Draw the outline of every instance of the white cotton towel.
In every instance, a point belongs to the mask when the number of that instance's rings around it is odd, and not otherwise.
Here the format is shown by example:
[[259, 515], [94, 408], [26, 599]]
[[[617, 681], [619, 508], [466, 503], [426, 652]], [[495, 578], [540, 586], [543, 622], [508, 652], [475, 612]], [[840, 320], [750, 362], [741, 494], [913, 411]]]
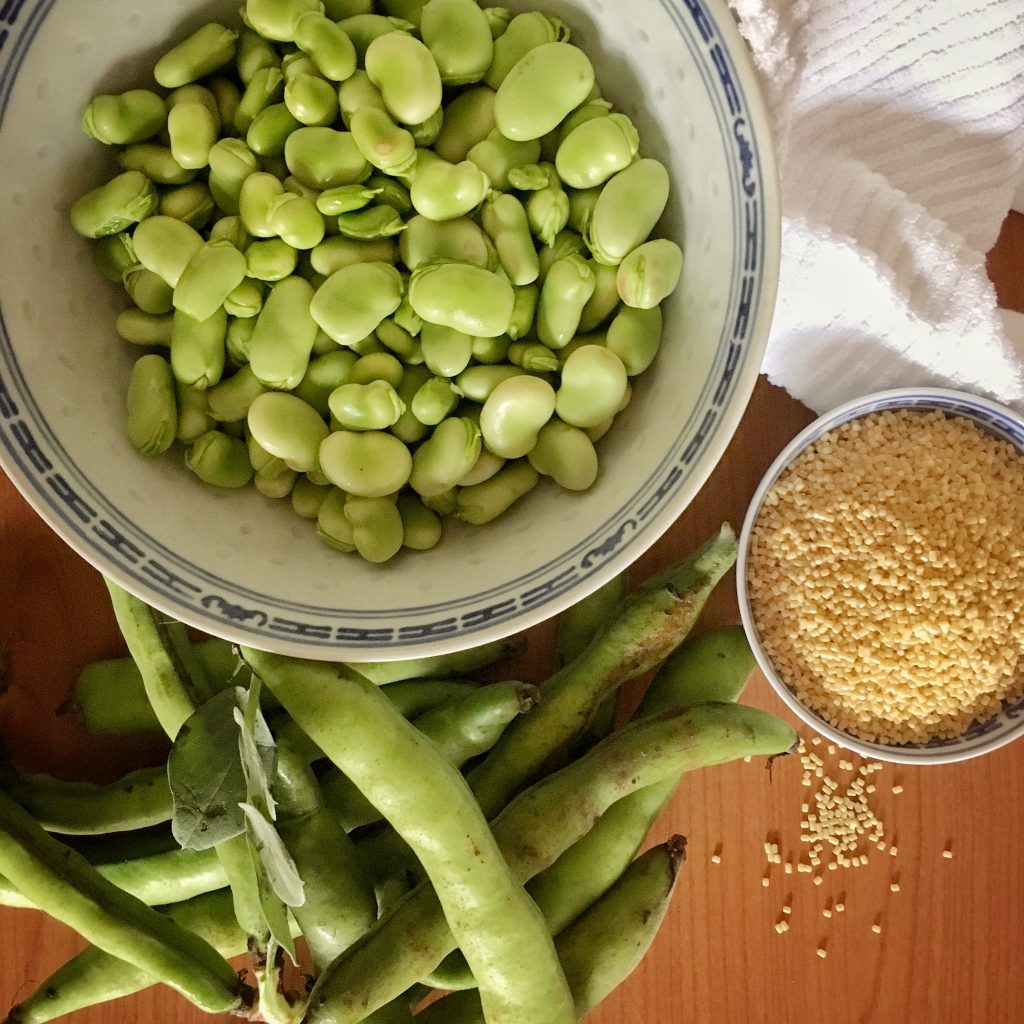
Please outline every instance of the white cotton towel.
[[775, 122], [782, 185], [783, 237], [779, 299], [764, 368], [770, 379], [819, 412], [877, 389], [917, 385], [946, 386], [983, 394], [1024, 411], [1024, 318], [997, 310], [994, 290], [987, 278], [984, 260], [1017, 193], [1024, 202], [1024, 0], [730, 0], [754, 57]]

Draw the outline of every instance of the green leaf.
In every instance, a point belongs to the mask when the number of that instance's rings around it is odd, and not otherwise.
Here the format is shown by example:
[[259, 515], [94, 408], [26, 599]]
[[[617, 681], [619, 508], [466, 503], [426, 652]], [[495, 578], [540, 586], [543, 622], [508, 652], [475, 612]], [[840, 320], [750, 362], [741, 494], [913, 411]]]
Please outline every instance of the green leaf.
[[276, 750], [274, 738], [259, 708], [260, 682], [253, 675], [253, 685], [234, 713], [234, 719], [239, 730], [238, 751], [247, 787], [247, 801], [265, 810], [271, 820], [276, 819], [276, 804], [270, 791], [276, 768]]
[[246, 834], [249, 849], [257, 879], [260, 904], [272, 941], [287, 951], [293, 963], [297, 964], [297, 956], [291, 933], [288, 909], [271, 885], [250, 819], [246, 819]]
[[245, 817], [239, 806], [249, 795], [246, 777], [239, 754], [238, 729], [234, 715], [246, 693], [240, 688], [231, 688], [218, 694], [193, 713], [180, 729], [168, 759], [168, 775], [173, 801], [172, 832], [182, 849], [206, 850], [245, 831]]
[[252, 804], [244, 803], [240, 806], [247, 819], [247, 828], [262, 862], [272, 889], [285, 905], [291, 907], [301, 907], [305, 901], [304, 886], [294, 862], [273, 824]]

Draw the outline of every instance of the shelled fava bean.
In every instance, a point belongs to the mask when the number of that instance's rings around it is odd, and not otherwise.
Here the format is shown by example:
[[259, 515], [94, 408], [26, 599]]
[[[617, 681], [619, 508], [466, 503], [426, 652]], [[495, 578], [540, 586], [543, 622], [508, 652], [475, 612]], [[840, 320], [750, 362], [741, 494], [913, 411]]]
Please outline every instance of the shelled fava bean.
[[669, 176], [661, 162], [641, 156], [637, 127], [601, 96], [588, 55], [570, 43], [566, 24], [542, 13], [497, 16], [471, 0], [435, 0], [412, 6], [419, 23], [368, 13], [334, 22], [318, 0], [248, 1], [240, 30], [208, 24], [161, 56], [153, 75], [165, 92], [143, 89], [94, 98], [83, 113], [83, 130], [116, 150], [122, 173], [73, 204], [71, 223], [94, 243], [100, 272], [123, 285], [133, 305], [118, 317], [117, 330], [127, 342], [150, 349], [135, 365], [128, 391], [128, 435], [140, 453], [156, 457], [178, 443], [187, 446], [186, 464], [204, 483], [232, 489], [253, 483], [266, 496], [290, 500], [330, 546], [378, 562], [438, 543], [445, 514], [479, 525], [499, 516], [547, 475], [566, 490], [587, 490], [599, 474], [595, 445], [631, 399], [630, 379], [652, 365], [662, 337], [661, 304], [678, 285], [683, 261], [679, 246], [667, 239], [648, 240], [669, 201]]

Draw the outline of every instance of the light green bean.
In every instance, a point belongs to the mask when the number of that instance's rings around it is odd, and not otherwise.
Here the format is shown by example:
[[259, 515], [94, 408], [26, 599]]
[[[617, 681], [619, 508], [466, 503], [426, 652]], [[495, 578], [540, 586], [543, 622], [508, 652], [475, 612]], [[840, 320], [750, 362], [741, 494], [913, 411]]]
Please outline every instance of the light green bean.
[[335, 431], [320, 446], [320, 463], [325, 476], [337, 487], [349, 494], [361, 497], [384, 497], [398, 492], [409, 480], [413, 461], [408, 449], [399, 439], [389, 434], [377, 431], [356, 432], [348, 431]]
[[365, 68], [373, 84], [380, 90], [388, 109], [398, 122], [410, 125], [418, 125], [428, 120], [442, 104], [442, 81], [438, 66], [428, 48], [419, 40], [403, 32], [389, 32], [374, 39], [367, 48], [365, 56]]
[[163, 357], [154, 354], [143, 356], [134, 364], [128, 387], [127, 406], [127, 428], [129, 438], [138, 451], [147, 456], [152, 457], [162, 454], [174, 443], [177, 427], [177, 407], [173, 377], [170, 365]]
[[475, 0], [432, 0], [424, 7], [420, 24], [421, 35], [439, 70], [442, 82], [448, 86], [463, 85], [480, 81], [492, 63], [494, 46], [488, 19]]
[[175, 377], [180, 383], [198, 390], [206, 390], [219, 382], [224, 371], [227, 316], [222, 307], [204, 321], [198, 321], [179, 309], [174, 315], [170, 348], [171, 364]]
[[294, 390], [302, 380], [308, 367], [317, 330], [312, 308], [314, 293], [311, 285], [300, 277], [291, 276], [275, 284], [266, 299], [257, 321], [249, 349], [249, 360], [256, 377], [269, 388], [280, 390]]
[[481, 525], [492, 521], [508, 510], [513, 504], [531, 491], [539, 481], [539, 473], [525, 460], [508, 465], [483, 483], [461, 488], [458, 493], [456, 515], [464, 521], [476, 525]]
[[161, 97], [149, 90], [132, 90], [119, 95], [98, 95], [89, 103], [82, 115], [82, 129], [91, 137], [107, 145], [124, 145], [146, 141], [159, 133], [165, 126], [167, 119], [167, 110]]
[[170, 89], [174, 89], [210, 75], [234, 60], [238, 33], [215, 22], [204, 26], [162, 56], [154, 68], [154, 76], [159, 85]]
[[395, 268], [381, 263], [364, 263], [344, 267], [332, 274], [316, 292], [311, 305], [311, 313], [317, 324], [340, 345], [351, 345], [373, 332], [383, 319], [396, 311], [402, 299], [403, 287], [401, 276]]
[[505, 280], [485, 270], [468, 264], [441, 263], [423, 266], [414, 271], [409, 288], [409, 298], [416, 313], [425, 321], [446, 326], [474, 337], [496, 337], [506, 333], [511, 319], [515, 298], [512, 286]]
[[76, 200], [71, 209], [71, 222], [77, 232], [87, 238], [98, 238], [119, 233], [149, 216], [157, 209], [158, 196], [152, 181], [139, 171], [129, 171], [116, 177], [109, 182]]

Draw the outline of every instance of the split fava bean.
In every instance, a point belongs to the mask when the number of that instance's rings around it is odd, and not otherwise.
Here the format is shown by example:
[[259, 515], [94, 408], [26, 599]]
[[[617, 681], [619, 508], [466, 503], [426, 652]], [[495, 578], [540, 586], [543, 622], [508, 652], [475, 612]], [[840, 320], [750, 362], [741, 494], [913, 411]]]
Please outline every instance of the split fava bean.
[[406, 444], [413, 445], [424, 439], [431, 430], [416, 418], [411, 408], [412, 402], [419, 389], [432, 377], [431, 372], [424, 366], [412, 366], [406, 370], [395, 389], [407, 409], [392, 426], [390, 432]]
[[158, 276], [140, 265], [136, 265], [123, 273], [123, 282], [126, 293], [137, 306], [146, 313], [157, 315], [169, 313], [173, 308], [173, 289]]
[[620, 264], [617, 276], [617, 287], [619, 295], [627, 306], [643, 309], [651, 309], [657, 306], [675, 290], [681, 277], [683, 262], [683, 252], [677, 244], [667, 239], [659, 239], [637, 246]]
[[269, 206], [267, 220], [272, 231], [288, 244], [298, 250], [311, 250], [323, 240], [326, 228], [323, 217], [312, 200], [286, 191], [274, 199]]
[[442, 263], [425, 266], [414, 272], [410, 283], [409, 298], [416, 313], [425, 321], [449, 327], [475, 337], [496, 337], [505, 333], [510, 323], [515, 299], [512, 287], [508, 282], [489, 272], [467, 264]]
[[363, 263], [379, 263], [390, 265], [397, 261], [399, 254], [398, 244], [391, 238], [380, 238], [369, 240], [356, 240], [343, 237], [330, 237], [314, 248], [310, 255], [310, 262], [315, 271], [328, 277], [343, 268]]
[[258, 69], [246, 86], [234, 115], [233, 123], [236, 131], [242, 135], [246, 134], [257, 116], [266, 108], [282, 101], [284, 93], [285, 78], [280, 67], [275, 64]]
[[411, 475], [408, 480], [412, 487], [421, 497], [428, 498], [438, 496], [456, 487], [475, 466], [481, 451], [481, 428], [469, 418], [446, 418], [435, 429], [429, 439], [423, 442], [412, 457]]
[[154, 69], [154, 76], [159, 85], [171, 89], [182, 86], [211, 74], [232, 61], [235, 56], [238, 33], [216, 23], [204, 26], [165, 54], [157, 63]]
[[567, 41], [569, 37], [568, 27], [561, 20], [536, 12], [531, 12], [518, 15], [509, 22], [504, 32], [495, 40], [493, 61], [485, 77], [487, 85], [497, 90], [517, 63], [533, 49], [544, 44], [559, 41]]
[[206, 398], [208, 411], [216, 421], [234, 423], [245, 420], [253, 401], [267, 390], [265, 385], [257, 379], [250, 365], [244, 365], [231, 377], [222, 381], [207, 391]]
[[345, 125], [351, 130], [351, 118], [358, 109], [365, 106], [371, 106], [384, 110], [388, 110], [379, 89], [373, 84], [365, 70], [358, 70], [342, 83], [338, 91], [341, 116]]
[[556, 168], [563, 182], [574, 189], [587, 189], [601, 185], [614, 175], [631, 164], [639, 149], [639, 133], [628, 117], [618, 113], [588, 120], [576, 127], [559, 147], [556, 159]]
[[237, 215], [239, 211], [239, 202], [242, 186], [248, 177], [259, 170], [259, 159], [241, 139], [226, 138], [219, 141], [211, 149], [209, 155], [209, 185], [211, 193], [218, 206], [228, 215]]
[[321, 469], [330, 482], [348, 494], [363, 497], [382, 497], [396, 493], [408, 482], [414, 460], [405, 444], [391, 434], [378, 431], [355, 432], [349, 431], [337, 431], [330, 434], [321, 445], [319, 456]]
[[198, 181], [168, 189], [160, 197], [158, 211], [161, 215], [168, 216], [181, 221], [198, 230], [203, 230], [213, 217], [216, 208], [211, 192], [205, 183]]
[[291, 276], [275, 284], [266, 299], [257, 321], [249, 348], [249, 362], [257, 378], [270, 388], [281, 390], [293, 390], [299, 385], [307, 370], [318, 327], [312, 312], [314, 294], [312, 286], [302, 278]]
[[335, 20], [315, 12], [302, 14], [294, 24], [295, 44], [310, 57], [322, 76], [334, 82], [343, 82], [355, 72], [357, 61], [355, 49], [350, 38]]
[[246, 143], [255, 154], [267, 157], [279, 156], [283, 154], [288, 137], [301, 126], [285, 103], [277, 103], [264, 108], [256, 117], [250, 126], [246, 135]]
[[186, 455], [186, 466], [204, 482], [213, 486], [230, 489], [239, 489], [246, 486], [253, 478], [254, 472], [250, 462], [245, 443], [239, 439], [219, 431], [211, 430], [199, 437]]
[[339, 187], [321, 192], [315, 201], [318, 209], [324, 216], [335, 216], [363, 209], [379, 195], [380, 190], [370, 187], [356, 184]]
[[622, 362], [630, 376], [635, 376], [647, 370], [654, 361], [661, 343], [663, 328], [663, 317], [661, 308], [657, 306], [651, 309], [627, 307], [622, 308], [612, 321], [608, 329], [606, 345]]
[[339, 24], [349, 36], [356, 50], [358, 62], [364, 64], [369, 47], [376, 39], [384, 35], [395, 33], [407, 34], [416, 27], [405, 19], [367, 12], [363, 12], [340, 20]]
[[506, 465], [506, 460], [483, 448], [474, 467], [467, 476], [462, 479], [461, 486], [470, 486], [487, 481], [499, 472]]
[[511, 188], [510, 176], [517, 168], [534, 164], [541, 156], [540, 144], [534, 140], [519, 141], [506, 138], [497, 130], [472, 147], [467, 154], [467, 159], [476, 164], [490, 179], [495, 189], [505, 191]]
[[188, 183], [196, 177], [196, 171], [182, 167], [175, 159], [169, 147], [148, 142], [131, 145], [122, 150], [118, 157], [119, 164], [126, 170], [142, 172], [153, 182], [160, 185], [178, 185]]
[[183, 103], [173, 107], [166, 118], [172, 156], [181, 167], [188, 169], [199, 169], [208, 166], [210, 149], [217, 142], [219, 129], [219, 116], [215, 116], [207, 107], [199, 103]]
[[458, 376], [469, 364], [473, 354], [473, 339], [468, 335], [438, 324], [424, 323], [421, 333], [422, 353], [427, 367], [437, 376], [449, 378]]
[[497, 90], [495, 113], [497, 127], [506, 138], [521, 141], [538, 139], [555, 129], [568, 114], [586, 100], [595, 83], [595, 73], [589, 58], [579, 48], [564, 42], [551, 42], [531, 49], [509, 72]]
[[440, 518], [413, 495], [403, 494], [398, 497], [396, 507], [401, 517], [403, 534], [403, 546], [418, 551], [426, 551], [436, 547], [442, 538], [443, 528]]
[[255, 399], [248, 410], [247, 423], [253, 438], [270, 454], [282, 460], [293, 471], [305, 473], [318, 467], [320, 446], [329, 434], [328, 427], [319, 413], [297, 396], [280, 392], [266, 392]]
[[488, 137], [496, 128], [493, 110], [496, 95], [493, 89], [482, 85], [461, 93], [445, 107], [443, 123], [433, 148], [440, 157], [452, 163], [458, 163], [467, 158], [470, 151], [475, 145]]
[[442, 82], [446, 85], [463, 85], [481, 80], [492, 62], [494, 46], [490, 25], [486, 16], [475, 0], [431, 0], [424, 6], [420, 26], [421, 35], [439, 70]]
[[244, 28], [239, 34], [236, 56], [236, 68], [241, 81], [245, 86], [260, 69], [267, 67], [278, 67], [280, 63], [279, 55], [273, 45], [252, 29]]
[[495, 195], [487, 201], [482, 212], [482, 224], [495, 246], [504, 271], [513, 285], [519, 287], [535, 282], [540, 272], [539, 260], [531, 235], [529, 221], [525, 209], [519, 199], [510, 194]]
[[433, 377], [422, 385], [417, 391], [412, 400], [411, 409], [416, 418], [426, 426], [435, 426], [452, 413], [458, 404], [461, 395], [449, 380]]
[[484, 442], [490, 451], [505, 459], [517, 459], [527, 454], [536, 445], [538, 432], [549, 421], [555, 410], [556, 394], [552, 386], [539, 377], [525, 375], [510, 378], [497, 386], [487, 399], [481, 412], [480, 425]]
[[174, 380], [169, 362], [160, 355], [144, 355], [134, 364], [128, 388], [127, 407], [128, 405], [127, 428], [129, 438], [138, 451], [152, 458], [165, 452], [175, 440], [178, 419]]
[[156, 315], [147, 313], [137, 308], [129, 308], [122, 311], [117, 318], [116, 329], [120, 337], [129, 343], [144, 346], [170, 346], [173, 318], [171, 314]]
[[135, 253], [139, 263], [160, 277], [172, 288], [176, 286], [182, 274], [195, 254], [203, 247], [204, 241], [199, 232], [183, 222], [165, 216], [155, 215], [142, 222], [136, 230], [132, 238]]
[[570, 425], [582, 428], [595, 427], [618, 412], [627, 393], [628, 382], [626, 370], [619, 358], [606, 348], [595, 345], [585, 345], [572, 353], [562, 368], [561, 385], [557, 393], [556, 411], [559, 418]]
[[326, 417], [330, 411], [329, 399], [331, 394], [350, 380], [352, 371], [359, 358], [353, 351], [336, 349], [311, 360], [301, 382], [293, 393]]
[[399, 122], [410, 125], [418, 125], [428, 120], [442, 104], [442, 78], [434, 58], [423, 42], [403, 32], [390, 32], [376, 38], [366, 49], [365, 68], [372, 82], [380, 91], [388, 109]]
[[535, 283], [515, 288], [515, 295], [512, 318], [508, 330], [509, 337], [514, 341], [529, 334], [533, 327], [540, 294], [539, 286]]
[[[413, 272], [433, 260], [449, 260], [467, 263], [486, 270], [496, 270], [496, 254], [482, 229], [473, 221], [464, 217], [438, 223], [420, 215], [409, 220], [399, 242], [399, 253], [402, 261], [409, 270]], [[492, 263], [492, 253], [495, 259]]]
[[596, 203], [587, 238], [588, 245], [598, 262], [616, 265], [647, 239], [665, 210], [669, 192], [669, 177], [664, 165], [653, 159], [642, 159], [616, 174], [604, 187]]
[[191, 444], [214, 426], [214, 421], [208, 412], [206, 396], [206, 392], [185, 386], [180, 381], [175, 381], [175, 389], [177, 404], [176, 440], [186, 445]]
[[330, 126], [339, 114], [338, 97], [335, 87], [325, 79], [313, 74], [301, 73], [288, 80], [284, 92], [284, 100], [287, 108], [298, 121], [307, 126]]
[[371, 106], [363, 106], [351, 116], [351, 131], [354, 142], [359, 152], [368, 163], [387, 173], [400, 175], [408, 173], [416, 166], [417, 156], [416, 142], [411, 133], [398, 125], [387, 111]]
[[157, 209], [158, 196], [152, 181], [139, 171], [128, 171], [78, 199], [73, 205], [71, 211], [71, 222], [77, 232], [87, 238], [99, 238], [118, 233], [143, 220]]
[[174, 289], [174, 302], [177, 309], [200, 321], [209, 319], [222, 307], [228, 295], [243, 282], [246, 276], [246, 258], [229, 241], [223, 239], [203, 244], [194, 254], [183, 271]]
[[328, 403], [331, 414], [341, 428], [354, 431], [385, 430], [394, 425], [406, 410], [406, 406], [392, 385], [384, 380], [375, 380], [365, 384], [349, 383], [341, 385], [329, 396]]
[[396, 311], [402, 300], [403, 284], [401, 276], [395, 268], [381, 263], [368, 263], [348, 266], [337, 271], [316, 291], [311, 308], [312, 315], [317, 324], [340, 345], [352, 345], [373, 332], [381, 321]]
[[174, 314], [170, 347], [171, 365], [176, 379], [184, 385], [200, 390], [208, 389], [218, 383], [224, 371], [225, 359], [225, 341], [227, 329], [227, 315], [221, 306], [206, 320], [198, 321], [179, 309]]
[[247, 277], [239, 286], [224, 299], [224, 311], [229, 316], [258, 316], [260, 311], [263, 307], [263, 297], [265, 293], [263, 283]]
[[372, 168], [359, 149], [352, 134], [325, 127], [304, 127], [294, 132], [288, 137], [285, 148], [285, 158], [289, 170], [299, 181], [311, 188], [321, 190], [364, 181], [370, 175]]
[[394, 501], [387, 497], [368, 497], [350, 496], [344, 505], [344, 515], [352, 530], [353, 545], [364, 560], [374, 563], [383, 563], [395, 556], [403, 545], [404, 533], [403, 519]]
[[381, 238], [392, 237], [402, 232], [405, 227], [400, 215], [394, 208], [385, 205], [371, 207], [339, 215], [336, 222], [339, 233], [348, 238], [365, 241]]
[[319, 0], [247, 0], [245, 11], [247, 20], [252, 29], [265, 39], [277, 42], [291, 42], [295, 39], [297, 24], [303, 14], [322, 11], [322, 6]]
[[475, 164], [467, 160], [459, 164], [449, 164], [443, 161], [432, 163], [416, 175], [410, 190], [411, 201], [418, 214], [435, 221], [445, 221], [462, 217], [476, 209], [484, 199], [490, 189], [490, 179]]
[[344, 515], [344, 508], [349, 496], [342, 490], [336, 487], [332, 487], [320, 503], [317, 515], [317, 535], [330, 547], [346, 553], [354, 552], [355, 548], [351, 525]]
[[593, 295], [596, 285], [596, 278], [590, 265], [581, 255], [577, 254], [559, 260], [553, 265], [543, 284], [537, 315], [537, 330], [540, 341], [554, 349], [562, 348], [575, 337], [583, 310]]
[[282, 239], [273, 238], [251, 242], [245, 250], [247, 276], [263, 282], [275, 282], [285, 279], [294, 273], [298, 262], [298, 251]]
[[580, 491], [587, 490], [596, 480], [599, 468], [597, 453], [592, 442], [585, 432], [559, 420], [553, 420], [542, 427], [537, 436], [536, 443], [527, 456], [532, 467], [543, 475], [552, 477], [560, 486], [568, 490]]
[[593, 295], [584, 308], [580, 320], [579, 333], [589, 333], [596, 330], [603, 325], [619, 306], [618, 275], [617, 268], [590, 260], [590, 265], [595, 275], [595, 287]]
[[273, 175], [266, 172], [257, 172], [248, 176], [242, 184], [239, 196], [239, 210], [242, 221], [247, 231], [256, 238], [270, 238], [275, 236], [275, 232], [270, 223], [270, 208], [274, 201], [285, 191], [279, 180]]
[[107, 145], [125, 145], [146, 141], [159, 133], [167, 123], [167, 109], [161, 97], [149, 90], [132, 90], [119, 95], [101, 95], [94, 98], [82, 114], [82, 129], [91, 137]]
[[539, 473], [525, 460], [507, 466], [485, 482], [460, 489], [457, 495], [456, 515], [464, 521], [476, 525], [480, 525], [493, 521], [509, 509], [513, 504], [532, 490], [539, 481]]

